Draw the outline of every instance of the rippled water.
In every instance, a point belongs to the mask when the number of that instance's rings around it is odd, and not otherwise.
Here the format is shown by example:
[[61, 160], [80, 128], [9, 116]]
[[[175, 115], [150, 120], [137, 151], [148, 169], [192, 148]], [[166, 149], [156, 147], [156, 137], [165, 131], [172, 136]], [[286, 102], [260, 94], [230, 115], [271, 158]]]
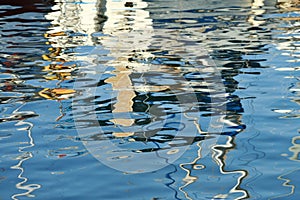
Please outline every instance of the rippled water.
[[299, 140], [299, 68], [300, 9], [298, 0], [210, 1], [198, 0], [176, 1], [164, 0], [130, 1], [62, 0], [50, 1], [34, 0], [14, 1], [2, 0], [0, 6], [0, 153], [0, 199], [175, 199], [299, 199]]

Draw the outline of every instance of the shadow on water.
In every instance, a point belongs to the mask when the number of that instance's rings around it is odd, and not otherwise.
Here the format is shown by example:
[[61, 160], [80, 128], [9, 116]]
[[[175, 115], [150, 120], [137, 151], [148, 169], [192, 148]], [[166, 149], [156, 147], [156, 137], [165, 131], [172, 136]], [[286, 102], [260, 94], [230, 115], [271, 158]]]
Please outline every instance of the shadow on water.
[[[297, 164], [299, 160], [298, 128], [299, 60], [299, 5], [298, 1], [284, 1], [248, 0], [224, 2], [184, 1], [97, 1], [93, 0], [76, 1], [25, 1], [21, 3], [2, 0], [0, 7], [0, 103], [0, 128], [1, 154], [0, 185], [7, 190], [0, 192], [0, 198], [9, 199], [32, 197], [39, 199], [83, 199], [219, 199], [296, 198], [298, 181], [294, 178], [299, 171]], [[109, 149], [111, 143], [120, 149]], [[118, 169], [124, 172], [114, 171], [108, 167]]]

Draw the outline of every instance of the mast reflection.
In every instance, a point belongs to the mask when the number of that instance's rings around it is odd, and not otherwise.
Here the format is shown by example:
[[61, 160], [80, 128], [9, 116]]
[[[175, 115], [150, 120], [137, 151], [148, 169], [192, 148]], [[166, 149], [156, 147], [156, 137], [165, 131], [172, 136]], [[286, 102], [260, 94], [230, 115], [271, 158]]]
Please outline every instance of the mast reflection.
[[[186, 176], [181, 180], [185, 182], [185, 184], [179, 187], [179, 191], [181, 191], [184, 195], [186, 199], [191, 200], [193, 199], [189, 196], [189, 194], [183, 189], [189, 185], [197, 181], [198, 179], [198, 177], [196, 176], [192, 176], [191, 174], [193, 169], [196, 170], [200, 170], [206, 167], [204, 166], [206, 165], [198, 164], [196, 163], [202, 158], [201, 151], [201, 142], [199, 142], [196, 144], [199, 149], [198, 148], [197, 154], [198, 156], [192, 161], [188, 163], [183, 163], [179, 164], [179, 167], [186, 172]], [[191, 166], [191, 169], [189, 169], [185, 166]]]
[[230, 136], [227, 136], [227, 140], [225, 144], [217, 144], [212, 147], [213, 151], [213, 159], [215, 160], [219, 167], [220, 172], [225, 175], [232, 174], [237, 174], [237, 180], [236, 184], [232, 187], [228, 193], [229, 194], [219, 194], [214, 197], [217, 198], [227, 198], [232, 194], [233, 194], [237, 193], [239, 196], [235, 198], [236, 200], [248, 198], [249, 196], [248, 191], [240, 187], [243, 179], [248, 175], [247, 171], [242, 169], [240, 170], [225, 171], [226, 163], [226, 153], [232, 149], [236, 148], [235, 147], [234, 141], [234, 137]]
[[[38, 189], [41, 188], [41, 184], [27, 184], [28, 178], [24, 176], [25, 169], [23, 166], [23, 164], [34, 156], [32, 152], [31, 151], [27, 151], [25, 150], [35, 146], [33, 137], [32, 136], [32, 129], [34, 125], [32, 123], [21, 120], [22, 121], [18, 121], [16, 125], [18, 126], [22, 126], [24, 127], [17, 129], [20, 131], [26, 131], [29, 142], [28, 140], [29, 145], [21, 147], [19, 147], [19, 152], [22, 154], [16, 158], [20, 161], [15, 165], [10, 168], [13, 169], [21, 171], [18, 175], [18, 179], [21, 181], [16, 184], [16, 188], [24, 191], [25, 189], [25, 192], [21, 193], [13, 194], [11, 198], [15, 200], [18, 200], [19, 198], [24, 196], [29, 197], [34, 197], [33, 192]], [[19, 112], [19, 110], [24, 105], [22, 105], [11, 114], [16, 115], [33, 114], [30, 112]]]
[[[101, 42], [104, 47], [105, 48], [110, 50], [110, 55], [115, 59], [108, 63], [108, 64], [114, 67], [113, 76], [105, 80], [105, 82], [111, 84], [114, 91], [117, 91], [117, 101], [113, 106], [112, 113], [133, 113], [133, 99], [137, 96], [130, 76], [133, 71], [138, 71], [149, 70], [148, 65], [138, 64], [134, 65], [130, 61], [131, 57], [137, 54], [144, 58], [152, 57], [152, 55], [147, 52], [148, 47], [150, 44], [153, 34], [152, 21], [149, 17], [149, 12], [143, 9], [147, 7], [147, 3], [139, 0], [127, 4], [125, 1], [106, 1], [106, 10], [105, 14], [108, 18], [103, 27], [103, 33], [111, 35], [113, 37], [104, 38]], [[127, 117], [120, 118], [116, 116], [115, 118], [111, 120], [115, 125], [131, 126], [135, 123], [128, 114]]]

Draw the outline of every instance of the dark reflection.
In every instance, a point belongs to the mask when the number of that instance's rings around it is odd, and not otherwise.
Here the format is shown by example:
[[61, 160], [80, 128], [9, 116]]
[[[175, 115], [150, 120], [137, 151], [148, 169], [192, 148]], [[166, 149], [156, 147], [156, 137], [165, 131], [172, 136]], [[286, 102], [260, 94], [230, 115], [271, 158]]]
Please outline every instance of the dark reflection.
[[[0, 18], [12, 17], [21, 21], [24, 20], [25, 23], [26, 21], [31, 19], [21, 19], [20, 14], [25, 14], [29, 12], [45, 13], [49, 12], [49, 7], [45, 7], [53, 5], [53, 0], [28, 0], [18, 1], [2, 0], [1, 3], [1, 7]], [[39, 21], [39, 19], [36, 19], [32, 22], [38, 22], [35, 20]], [[45, 20], [41, 19], [40, 18], [41, 21], [40, 22]]]
[[[14, 1], [2, 1], [1, 6], [5, 11], [0, 13], [1, 17], [0, 21], [2, 26], [1, 33], [2, 38], [1, 40], [3, 44], [1, 50], [0, 60], [1, 66], [0, 70], [4, 78], [1, 77], [0, 82], [1, 83], [0, 88], [2, 92], [0, 96], [2, 103], [12, 103], [20, 100], [23, 101], [30, 101], [37, 100], [37, 93], [40, 89], [40, 85], [35, 82], [41, 80], [43, 73], [39, 65], [42, 61], [40, 55], [44, 49], [46, 40], [42, 37], [47, 28], [46, 26], [48, 22], [43, 15], [50, 11], [49, 8], [51, 1], [47, 2], [41, 1], [26, 1], [22, 2]], [[27, 14], [31, 11], [32, 15]]]

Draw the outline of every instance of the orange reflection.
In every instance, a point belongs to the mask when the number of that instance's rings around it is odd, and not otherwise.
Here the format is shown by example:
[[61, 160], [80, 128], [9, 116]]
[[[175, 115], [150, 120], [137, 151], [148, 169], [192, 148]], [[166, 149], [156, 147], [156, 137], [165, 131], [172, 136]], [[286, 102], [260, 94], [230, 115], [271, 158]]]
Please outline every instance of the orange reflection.
[[66, 60], [59, 57], [62, 51], [62, 48], [51, 48], [49, 49], [50, 53], [48, 54], [46, 54], [42, 55], [42, 58], [47, 61], [65, 62]]
[[46, 98], [46, 99], [59, 100], [69, 99], [70, 97], [74, 96], [74, 95], [76, 91], [72, 89], [58, 88], [51, 89], [47, 88], [46, 88], [39, 92], [39, 94], [40, 96]]
[[75, 64], [71, 65], [55, 64], [51, 64], [49, 65], [44, 67], [43, 71], [47, 71], [48, 73], [48, 74], [44, 76], [47, 80], [68, 80], [72, 79], [72, 72], [76, 69], [76, 65]]

